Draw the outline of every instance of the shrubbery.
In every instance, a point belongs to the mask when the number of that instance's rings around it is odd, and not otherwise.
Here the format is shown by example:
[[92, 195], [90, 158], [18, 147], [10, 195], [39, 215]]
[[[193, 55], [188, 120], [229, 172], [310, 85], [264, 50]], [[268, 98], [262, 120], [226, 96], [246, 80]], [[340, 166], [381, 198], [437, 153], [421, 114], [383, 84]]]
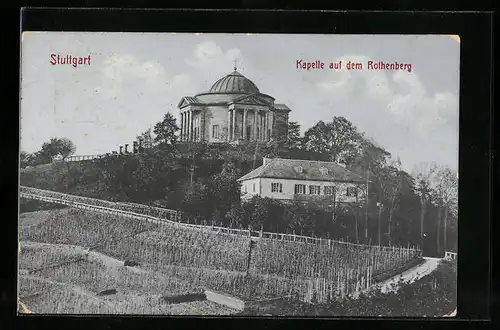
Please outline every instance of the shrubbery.
[[[364, 138], [356, 128], [344, 118], [335, 117], [330, 123], [319, 122], [301, 138], [296, 123], [289, 123], [289, 137], [283, 141], [272, 140], [267, 143], [232, 145], [227, 143], [213, 144], [194, 142], [178, 142], [172, 133], [176, 128], [173, 117], [167, 116], [155, 128], [155, 143], [146, 146], [140, 154], [128, 154], [74, 163], [58, 162], [24, 170], [21, 174], [21, 184], [34, 187], [108, 200], [155, 204], [182, 211], [186, 221], [246, 228], [250, 227], [276, 232], [294, 231], [298, 234], [337, 238], [369, 244], [394, 245], [423, 245], [425, 255], [444, 255], [444, 250], [453, 250], [457, 245], [457, 219], [454, 195], [456, 181], [451, 170], [445, 167], [433, 167], [435, 172], [431, 178], [426, 175], [410, 175], [403, 170], [399, 161], [392, 159], [387, 151]], [[273, 201], [256, 199], [245, 205], [239, 205], [240, 192], [236, 179], [262, 164], [263, 157], [273, 157], [335, 161], [360, 174], [370, 176], [369, 202], [356, 217], [355, 210], [336, 210], [335, 218], [330, 210], [317, 208], [313, 205], [293, 204], [286, 208]], [[420, 225], [423, 221], [423, 236]]]

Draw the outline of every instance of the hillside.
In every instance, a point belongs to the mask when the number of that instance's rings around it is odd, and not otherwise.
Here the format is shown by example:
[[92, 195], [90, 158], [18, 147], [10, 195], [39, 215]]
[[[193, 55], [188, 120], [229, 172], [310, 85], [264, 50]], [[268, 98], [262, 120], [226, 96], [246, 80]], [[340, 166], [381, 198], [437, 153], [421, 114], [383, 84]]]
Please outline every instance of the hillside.
[[[415, 256], [400, 249], [384, 249], [342, 244], [324, 245], [265, 239], [256, 240], [255, 255], [250, 265], [248, 257], [252, 249], [250, 237], [186, 228], [169, 224], [158, 224], [112, 215], [74, 209], [62, 209], [37, 212], [25, 213], [21, 219], [20, 242], [35, 242], [49, 244], [79, 246], [85, 251], [97, 252], [118, 260], [135, 262], [143, 269], [174, 278], [178, 278], [192, 286], [225, 292], [249, 301], [293, 295], [295, 299], [311, 303], [325, 302], [331, 299], [337, 299], [373, 283], [372, 277], [389, 269], [396, 269], [413, 261]], [[68, 256], [59, 250], [39, 249], [40, 257], [33, 257], [30, 249], [21, 248], [22, 265], [26, 269], [44, 268], [40, 265], [66, 264]], [[57, 266], [63, 279], [72, 278], [74, 270], [81, 275], [73, 281], [87, 283], [98, 269], [91, 265], [87, 273], [85, 264], [70, 262], [71, 266]], [[49, 273], [44, 279], [54, 280]]]
[[[20, 258], [20, 300], [34, 313], [89, 314], [146, 314], [177, 315], [229, 315], [238, 312], [201, 298], [204, 288], [194, 286], [174, 276], [166, 276], [158, 272], [135, 267], [125, 267], [123, 262], [105, 255], [76, 246], [46, 243], [22, 242]], [[168, 303], [169, 298], [192, 295], [191, 300], [181, 301], [177, 303]]]

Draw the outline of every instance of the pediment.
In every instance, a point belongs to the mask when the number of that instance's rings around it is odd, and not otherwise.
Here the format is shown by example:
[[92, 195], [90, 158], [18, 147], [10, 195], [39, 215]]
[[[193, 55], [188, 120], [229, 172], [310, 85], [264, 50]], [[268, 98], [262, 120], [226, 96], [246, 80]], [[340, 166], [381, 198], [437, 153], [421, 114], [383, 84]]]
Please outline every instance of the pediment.
[[180, 108], [186, 107], [186, 106], [195, 104], [199, 104], [199, 102], [196, 98], [192, 97], [183, 97], [179, 103], [178, 103], [177, 107]]
[[239, 104], [254, 105], [269, 106], [270, 104], [268, 101], [262, 98], [255, 94], [251, 94], [253, 95], [249, 95], [238, 98], [234, 100], [230, 103]]

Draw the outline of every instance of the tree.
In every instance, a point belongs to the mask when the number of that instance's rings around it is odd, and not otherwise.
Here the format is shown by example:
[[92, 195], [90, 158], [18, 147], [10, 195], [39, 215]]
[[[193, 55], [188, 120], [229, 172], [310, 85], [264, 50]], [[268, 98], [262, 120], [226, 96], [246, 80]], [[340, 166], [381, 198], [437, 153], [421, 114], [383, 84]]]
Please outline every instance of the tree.
[[392, 244], [392, 223], [394, 214], [399, 205], [400, 196], [404, 183], [404, 177], [399, 157], [397, 160], [392, 160], [390, 164], [381, 171], [380, 179], [380, 183], [381, 194], [386, 203], [387, 208], [388, 212], [388, 229], [387, 234], [389, 246]]
[[239, 203], [234, 203], [236, 204], [231, 205], [231, 207], [225, 216], [229, 221], [230, 227], [235, 228], [244, 228], [245, 225], [247, 221], [244, 206]]
[[69, 156], [75, 153], [76, 149], [76, 147], [71, 140], [70, 140], [66, 138], [60, 138], [58, 139], [51, 139], [51, 143], [54, 144], [58, 155], [64, 160]]
[[320, 121], [316, 125], [305, 132], [304, 139], [304, 145], [307, 151], [321, 153], [325, 153], [329, 155], [329, 160], [333, 162], [337, 162], [349, 165], [355, 159], [359, 152], [362, 139], [361, 135], [353, 124], [343, 117], [334, 117], [332, 121], [327, 123]]
[[301, 149], [302, 139], [300, 135], [300, 125], [298, 122], [294, 121], [290, 121], [288, 124], [287, 136], [287, 140], [285, 144], [286, 148], [291, 149]]
[[424, 221], [427, 208], [432, 191], [431, 186], [431, 179], [436, 169], [436, 164], [431, 164], [421, 163], [415, 168], [413, 176], [414, 176], [416, 185], [415, 188], [420, 198], [420, 236], [421, 248], [423, 251], [424, 229]]
[[32, 166], [33, 164], [33, 154], [31, 154], [27, 152], [21, 150], [20, 153], [20, 168], [25, 168], [28, 166]]
[[200, 216], [206, 215], [208, 209], [209, 209], [208, 196], [210, 193], [206, 184], [198, 180], [192, 183], [185, 183], [182, 187], [183, 198], [180, 207], [183, 212], [189, 216], [193, 218], [197, 218]]
[[174, 145], [177, 141], [177, 137], [176, 132], [180, 129], [176, 123], [176, 119], [168, 111], [164, 116], [163, 120], [155, 124], [153, 131], [155, 135], [154, 140], [156, 143], [165, 144], [169, 144]]
[[191, 162], [190, 167], [190, 182], [192, 183], [194, 179], [195, 170], [197, 169], [197, 164], [202, 161], [203, 157], [206, 155], [208, 148], [208, 143], [205, 141], [199, 142], [191, 141], [187, 141], [182, 147], [186, 149], [180, 153], [184, 153]]
[[72, 141], [66, 138], [51, 138], [49, 142], [44, 142], [42, 145], [41, 150], [35, 153], [36, 163], [39, 164], [44, 164], [52, 162], [57, 156], [64, 160], [69, 156], [75, 153], [76, 147], [72, 142]]
[[[287, 147], [288, 133], [288, 126], [286, 122], [287, 121], [279, 120], [275, 123], [276, 127], [272, 130], [272, 134], [270, 139], [264, 146], [266, 152], [266, 156], [272, 158], [276, 157], [280, 157], [286, 154], [288, 149]], [[258, 141], [255, 143], [258, 145]]]
[[214, 208], [218, 218], [224, 218], [226, 213], [228, 212], [233, 204], [239, 203], [241, 191], [239, 182], [235, 181], [240, 177], [239, 171], [235, 167], [233, 163], [224, 163], [221, 172], [210, 177], [208, 188], [211, 193], [209, 197], [211, 201], [210, 205]]
[[[451, 214], [455, 210], [458, 203], [458, 178], [448, 166], [436, 166], [432, 178], [433, 196], [438, 209], [437, 238], [437, 247], [438, 253], [442, 253], [441, 240], [441, 236], [443, 236], [443, 247], [446, 251], [447, 245], [447, 237], [448, 217], [451, 210]], [[441, 235], [441, 225], [443, 225], [443, 235]]]
[[150, 127], [149, 129], [138, 135], [137, 135], [136, 139], [143, 142], [141, 142], [143, 148], [148, 149], [152, 148], [153, 147], [153, 143], [155, 139], [154, 140], [152, 130]]

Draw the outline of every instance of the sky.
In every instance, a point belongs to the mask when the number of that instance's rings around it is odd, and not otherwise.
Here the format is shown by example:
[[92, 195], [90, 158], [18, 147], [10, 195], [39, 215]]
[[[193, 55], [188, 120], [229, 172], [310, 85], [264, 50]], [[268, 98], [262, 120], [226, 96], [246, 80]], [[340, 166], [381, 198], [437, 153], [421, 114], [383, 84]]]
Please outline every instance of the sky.
[[[291, 109], [290, 120], [299, 122], [303, 132], [321, 120], [330, 122], [334, 116], [344, 116], [369, 138], [401, 160], [404, 169], [410, 172], [419, 164], [434, 162], [458, 170], [459, 38], [435, 35], [311, 35], [235, 34], [117, 33], [66, 32], [25, 32], [22, 37], [21, 60], [21, 151], [34, 152], [52, 137], [67, 137], [76, 145], [76, 155], [98, 154], [118, 150], [118, 146], [132, 142], [138, 134], [153, 126], [167, 111], [178, 116], [177, 104], [182, 97], [208, 91], [216, 80], [232, 72], [236, 61], [238, 71], [256, 84], [260, 92], [273, 96], [277, 103], [284, 103]], [[412, 72], [368, 70], [365, 65], [369, 60], [412, 64]], [[51, 65], [51, 54], [91, 57], [90, 65]], [[297, 60], [325, 62], [324, 70], [303, 70], [297, 67]], [[364, 65], [363, 70], [345, 70], [346, 61], [358, 62]], [[329, 70], [327, 64], [343, 60], [343, 69]]]

